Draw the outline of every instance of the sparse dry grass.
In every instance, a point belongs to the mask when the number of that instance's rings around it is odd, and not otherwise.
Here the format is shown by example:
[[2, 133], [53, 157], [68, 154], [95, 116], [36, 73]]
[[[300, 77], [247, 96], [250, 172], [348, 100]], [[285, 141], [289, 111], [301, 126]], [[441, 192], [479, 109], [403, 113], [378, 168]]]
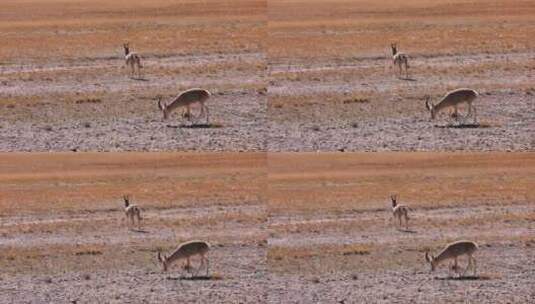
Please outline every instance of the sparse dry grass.
[[264, 158], [262, 154], [240, 154], [240, 157], [197, 153], [187, 154], [157, 153], [105, 154], [93, 153], [83, 154], [56, 153], [52, 154], [5, 154], [0, 159], [0, 179], [5, 186], [0, 201], [0, 208], [2, 215], [23, 214], [30, 212], [65, 211], [73, 212], [106, 210], [119, 208], [122, 204], [121, 197], [124, 193], [130, 194], [134, 201], [148, 208], [165, 208], [208, 204], [212, 206], [251, 202], [259, 202], [262, 196], [264, 170], [263, 166]]
[[374, 209], [384, 207], [390, 193], [398, 193], [402, 201], [407, 202], [416, 207], [434, 206], [439, 207], [479, 204], [493, 204], [504, 201], [514, 203], [526, 203], [535, 200], [535, 193], [531, 186], [534, 182], [532, 173], [535, 159], [532, 154], [513, 154], [496, 153], [490, 154], [468, 153], [453, 155], [446, 153], [363, 153], [344, 155], [327, 153], [319, 155], [306, 153], [297, 155], [287, 154], [277, 154], [268, 156], [269, 176], [269, 206], [272, 212], [313, 212]]
[[[369, 255], [374, 251], [374, 246], [369, 244], [347, 244], [343, 245], [335, 244], [323, 244], [323, 245], [300, 247], [292, 247], [270, 246], [268, 250], [267, 257], [271, 271], [276, 273], [280, 272], [285, 273], [289, 272], [306, 273], [320, 273], [323, 271], [331, 271], [336, 268], [345, 267], [349, 261], [364, 257]], [[337, 264], [339, 267], [332, 268]]]
[[440, 54], [513, 52], [533, 49], [533, 43], [529, 37], [535, 26], [532, 21], [535, 14], [535, 5], [529, 1], [512, 1], [503, 0], [490, 2], [485, 0], [472, 1], [460, 0], [445, 2], [427, 0], [393, 1], [373, 1], [367, 0], [349, 1], [345, 0], [327, 1], [318, 0], [310, 1], [298, 1], [276, 0], [270, 2], [268, 10], [269, 21], [268, 26], [268, 52], [271, 60], [275, 62], [292, 61], [308, 59], [322, 60], [330, 58], [345, 58], [365, 56], [382, 56], [389, 53], [388, 46], [391, 41], [398, 41], [404, 50], [413, 54]]
[[[531, 172], [535, 164], [533, 154], [479, 153], [387, 153], [316, 154], [312, 153], [290, 154], [270, 154], [268, 158], [269, 178], [269, 212], [276, 219], [271, 230], [271, 245], [268, 251], [268, 262], [274, 273], [298, 275], [321, 282], [323, 274], [335, 273], [341, 277], [355, 272], [354, 280], [358, 279], [359, 274], [383, 276], [382, 272], [418, 272], [428, 268], [423, 257], [425, 250], [437, 252], [450, 242], [467, 238], [474, 240], [481, 246], [477, 257], [497, 255], [511, 249], [529, 250], [534, 244], [528, 228], [535, 220], [535, 210], [529, 206], [535, 198], [535, 193], [530, 185], [534, 182]], [[411, 207], [410, 231], [398, 230], [392, 222], [389, 197], [390, 193], [398, 193], [401, 202]], [[486, 265], [482, 275], [492, 273], [493, 279], [499, 279], [504, 275]], [[357, 249], [363, 247], [368, 250], [346, 250], [347, 241]]]
[[121, 42], [130, 41], [135, 49], [145, 54], [181, 54], [202, 53], [259, 52], [263, 41], [266, 2], [242, 0], [225, 2], [211, 0], [199, 2], [183, 0], [179, 1], [167, 0], [128, 2], [130, 1], [94, 1], [84, 0], [68, 3], [52, 0], [23, 2], [10, 0], [0, 3], [1, 20], [0, 27], [3, 37], [11, 42], [0, 47], [0, 62], [16, 62], [22, 60], [42, 60], [46, 58], [62, 59], [121, 56]]
[[[265, 241], [258, 228], [266, 222], [266, 216], [260, 206], [263, 200], [262, 188], [265, 182], [265, 155], [254, 153], [226, 154], [194, 153], [134, 153], [116, 154], [94, 153], [55, 153], [51, 154], [5, 154], [0, 157], [0, 179], [4, 186], [0, 200], [1, 215], [0, 236], [3, 241], [0, 257], [0, 267], [6, 276], [37, 275], [63, 276], [67, 273], [76, 273], [84, 280], [92, 280], [92, 274], [101, 271], [159, 271], [155, 256], [158, 250], [168, 252], [184, 241], [199, 238], [208, 240], [214, 247], [216, 257], [229, 247], [255, 248]], [[140, 205], [143, 210], [142, 231], [128, 230], [125, 222], [121, 197], [124, 192], [130, 194], [133, 202]], [[216, 278], [225, 279], [216, 274]]]
[[340, 255], [346, 256], [351, 255], [369, 255], [373, 246], [362, 244], [347, 244], [343, 245], [333, 244], [328, 244], [326, 245], [320, 245], [313, 247], [291, 247], [271, 246], [268, 251], [268, 259], [278, 260], [297, 259], [308, 258], [317, 256]]

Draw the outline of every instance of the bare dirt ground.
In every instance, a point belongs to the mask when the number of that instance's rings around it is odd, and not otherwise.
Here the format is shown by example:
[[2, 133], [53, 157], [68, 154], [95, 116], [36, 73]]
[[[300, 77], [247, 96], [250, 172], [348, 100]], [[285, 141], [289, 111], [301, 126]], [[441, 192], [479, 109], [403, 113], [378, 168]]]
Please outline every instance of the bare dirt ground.
[[[235, 303], [256, 303], [265, 301], [266, 253], [267, 248], [266, 213], [262, 190], [265, 182], [265, 154], [71, 154], [57, 153], [53, 154], [11, 154], [0, 157], [0, 180], [2, 184], [0, 201], [0, 303], [160, 303], [164, 302]], [[213, 244], [209, 255], [211, 276], [192, 280], [179, 266], [164, 274], [156, 259], [157, 250], [162, 250], [168, 253], [181, 242], [193, 239], [203, 239]], [[121, 195], [127, 192], [143, 210], [142, 230], [128, 230], [125, 226]]]
[[[175, 1], [167, 0], [127, 2], [123, 1], [96, 1], [82, 0], [72, 4], [50, 0], [42, 1], [3, 1], [0, 5], [0, 36], [4, 42], [0, 47], [0, 109], [2, 113], [0, 143], [0, 151], [158, 151], [167, 150], [240, 151], [265, 150], [266, 114], [267, 101], [265, 77], [266, 61], [262, 46], [265, 29], [265, 1]], [[165, 122], [156, 103], [156, 96], [162, 95], [167, 102], [181, 91], [193, 87], [207, 88], [214, 95], [209, 102], [211, 124], [193, 128], [177, 113]], [[142, 56], [142, 78], [131, 79], [125, 66], [122, 44], [127, 41]]]
[[[533, 284], [535, 253], [535, 197], [533, 172], [535, 163], [534, 154], [483, 154], [397, 153], [327, 154], [272, 154], [268, 156], [269, 178], [268, 202], [270, 235], [268, 242], [269, 302], [280, 303], [529, 303], [534, 299]], [[445, 264], [432, 273], [423, 256], [426, 250], [436, 253], [446, 244], [459, 239], [474, 240], [480, 245], [477, 255], [478, 275], [460, 279], [450, 274]], [[411, 207], [409, 230], [397, 229], [392, 221], [390, 193], [397, 193], [401, 202]], [[462, 268], [467, 264], [464, 257], [461, 261]]]
[[[530, 153], [388, 153], [336, 154], [164, 153], [86, 153], [20, 154], [11, 153], [0, 156], [0, 283], [0, 302], [46, 303], [75, 301], [79, 303], [106, 302], [119, 303], [188, 302], [211, 303], [326, 303], [437, 302], [528, 303], [533, 297], [535, 227], [534, 156]], [[445, 266], [431, 274], [423, 256], [426, 249], [437, 253], [447, 242], [468, 238], [479, 243], [477, 276], [460, 280], [450, 276]], [[179, 242], [200, 238], [211, 243], [210, 276], [191, 278], [180, 267], [163, 274], [156, 260], [157, 251], [170, 252]], [[388, 196], [397, 192], [401, 202], [411, 206], [409, 231], [397, 229], [390, 220]], [[125, 225], [121, 197], [125, 193], [143, 208], [142, 230], [129, 230]]]
[[[321, 0], [305, 1], [274, 0], [268, 7], [268, 39], [267, 48], [269, 68], [268, 147], [269, 151], [433, 151], [468, 150], [521, 151], [534, 150], [535, 114], [535, 65], [534, 40], [529, 38], [535, 30], [535, 4], [531, 1], [433, 1], [428, 0], [394, 1], [325, 1]], [[435, 103], [450, 90], [462, 87], [473, 88], [481, 94], [476, 103], [479, 124], [474, 125], [471, 120], [456, 122], [445, 113], [432, 122], [424, 104], [425, 96], [429, 95]], [[390, 47], [390, 42], [397, 42], [401, 51], [409, 55], [409, 77], [399, 77], [393, 66]]]

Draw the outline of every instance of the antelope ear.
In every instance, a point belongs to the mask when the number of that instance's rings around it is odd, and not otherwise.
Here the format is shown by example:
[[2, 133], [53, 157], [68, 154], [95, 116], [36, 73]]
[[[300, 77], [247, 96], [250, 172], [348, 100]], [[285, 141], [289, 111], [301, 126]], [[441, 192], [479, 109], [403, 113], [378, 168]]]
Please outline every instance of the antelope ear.
[[160, 251], [158, 251], [157, 256], [158, 260], [161, 262], [163, 262]]

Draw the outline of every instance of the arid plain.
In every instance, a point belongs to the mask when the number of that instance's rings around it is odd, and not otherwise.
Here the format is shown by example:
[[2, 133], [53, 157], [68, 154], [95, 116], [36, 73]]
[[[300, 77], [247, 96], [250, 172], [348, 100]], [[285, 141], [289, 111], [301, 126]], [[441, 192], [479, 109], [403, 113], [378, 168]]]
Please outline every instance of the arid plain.
[[[268, 12], [269, 16], [267, 50], [269, 65], [269, 124], [268, 149], [272, 151], [449, 151], [457, 150], [514, 151], [534, 150], [535, 145], [535, 85], [535, 42], [532, 38], [535, 28], [535, 2], [499, 0], [451, 1], [417, 0], [398, 1], [342, 0], [327, 1], [321, 0], [301, 1], [269, 0]], [[435, 103], [450, 90], [465, 87], [474, 89], [481, 94], [475, 102], [479, 124], [475, 125], [457, 123], [445, 114], [432, 121], [425, 105], [425, 96], [429, 95]], [[397, 43], [399, 50], [409, 56], [409, 77], [399, 77], [392, 61], [391, 43]]]
[[[0, 302], [148, 303], [171, 302], [228, 303], [529, 303], [535, 296], [532, 289], [535, 275], [535, 155], [535, 137], [535, 2], [522, 0], [406, 0], [268, 0], [146, 0], [136, 1], [114, 0], [4, 0], [0, 6], [0, 96], [0, 152], [0, 167]], [[423, 256], [427, 250], [437, 253], [447, 242], [466, 238], [477, 242], [478, 276], [453, 277], [445, 264], [432, 273]], [[164, 274], [156, 258], [157, 251], [170, 253], [180, 242], [195, 239], [211, 242], [209, 277], [189, 277], [179, 265]], [[212, 122], [192, 125], [177, 111], [166, 121], [156, 103], [159, 96], [167, 101], [181, 91], [196, 86], [213, 92], [208, 104]], [[427, 95], [436, 103], [448, 90], [465, 86], [477, 90], [477, 124], [457, 122], [444, 111], [433, 122], [424, 104]], [[127, 193], [142, 209], [142, 230], [127, 229], [122, 198]], [[398, 229], [392, 220], [391, 193], [410, 206], [410, 230]], [[127, 42], [142, 57], [142, 77], [130, 77], [122, 46]], [[394, 43], [409, 56], [409, 77], [397, 76], [389, 44]], [[18, 153], [23, 151], [59, 153]]]
[[[0, 302], [60, 302], [64, 301], [125, 303], [179, 301], [226, 303], [297, 303], [430, 302], [527, 303], [534, 295], [532, 289], [535, 237], [534, 177], [535, 157], [526, 153], [459, 154], [443, 153], [281, 154], [220, 154], [132, 153], [126, 154], [56, 153], [52, 154], [5, 154], [0, 157], [0, 268]], [[425, 249], [437, 253], [446, 243], [461, 239], [475, 240], [480, 247], [477, 253], [478, 275], [460, 281], [444, 265], [432, 273], [424, 258]], [[178, 265], [165, 274], [155, 258], [159, 250], [169, 254], [180, 242], [199, 238], [211, 243], [210, 276], [193, 279]], [[409, 232], [396, 228], [392, 219], [389, 194], [397, 194], [401, 202], [411, 207]], [[121, 197], [127, 193], [143, 210], [142, 230], [127, 229]]]
[[[263, 195], [265, 183], [265, 154], [144, 154], [55, 153], [51, 154], [5, 154], [0, 157], [0, 255], [0, 303], [71, 303], [120, 303], [207, 302], [257, 303], [265, 300], [267, 233], [266, 229], [267, 219]], [[182, 242], [192, 239], [206, 240], [211, 243], [209, 279], [190, 280], [188, 274], [177, 266], [164, 273], [156, 258], [158, 249], [168, 254]], [[127, 229], [122, 198], [123, 194], [129, 194], [133, 202], [142, 208], [142, 224], [141, 231]]]
[[[8, 1], [0, 2], [0, 36], [5, 43], [0, 44], [0, 106], [4, 118], [0, 122], [0, 151], [158, 151], [181, 150], [223, 151], [265, 150], [266, 107], [265, 76], [266, 67], [262, 43], [265, 32], [265, 1], [236, 0], [230, 1], [185, 1], [163, 0], [124, 1], [82, 0], [70, 2], [52, 0]], [[164, 122], [155, 98], [160, 94], [167, 102], [181, 91], [193, 87], [201, 87], [213, 93], [210, 103], [211, 124], [200, 128], [193, 128], [177, 113]], [[143, 67], [141, 79], [130, 79], [122, 45], [127, 42], [140, 55]]]
[[[268, 202], [270, 235], [267, 255], [271, 287], [269, 298], [272, 303], [529, 303], [535, 298], [533, 287], [535, 263], [535, 178], [535, 158], [532, 154], [482, 153], [366, 153], [272, 154], [268, 157], [269, 175]], [[426, 249], [436, 254], [448, 243], [464, 239], [474, 241], [480, 246], [476, 254], [478, 276], [466, 276], [462, 280], [449, 271], [447, 262], [433, 272], [424, 257]], [[398, 229], [393, 221], [390, 194], [397, 194], [400, 202], [411, 207], [409, 229]], [[460, 257], [462, 268], [466, 267], [466, 257]]]

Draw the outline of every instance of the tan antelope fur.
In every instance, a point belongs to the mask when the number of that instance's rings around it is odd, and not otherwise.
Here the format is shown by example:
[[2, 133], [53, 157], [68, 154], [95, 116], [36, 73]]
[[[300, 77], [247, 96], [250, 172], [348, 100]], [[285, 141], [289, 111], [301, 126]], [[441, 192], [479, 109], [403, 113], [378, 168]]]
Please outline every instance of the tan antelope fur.
[[137, 76], [141, 78], [141, 68], [142, 68], [140, 56], [136, 53], [132, 52], [130, 52], [129, 43], [124, 43], [123, 46], [125, 54], [125, 62], [126, 66], [131, 68], [131, 74], [130, 72], [131, 77], [133, 77], [137, 67]]
[[399, 227], [403, 226], [402, 225], [402, 219], [406, 220], [405, 221], [405, 225], [407, 231], [408, 229], [408, 224], [409, 218], [408, 214], [410, 209], [407, 205], [398, 204], [397, 199], [397, 195], [391, 195], [392, 207], [393, 217], [399, 221]]
[[180, 107], [186, 107], [186, 113], [182, 115], [188, 118], [189, 121], [191, 121], [190, 105], [197, 103], [199, 103], [201, 107], [201, 111], [200, 115], [206, 114], [206, 118], [207, 124], [209, 121], [209, 113], [207, 105], [205, 104], [207, 100], [211, 97], [211, 93], [206, 90], [197, 88], [193, 88], [182, 92], [176, 96], [173, 100], [166, 104], [162, 103], [160, 95], [158, 98], [158, 108], [162, 111], [164, 120], [168, 118], [171, 112]]
[[408, 72], [409, 65], [408, 64], [408, 56], [404, 53], [398, 52], [397, 48], [397, 44], [391, 42], [392, 56], [394, 66], [398, 65], [399, 69], [399, 75], [401, 78], [403, 67], [405, 68], [406, 77], [408, 78], [409, 77]]
[[123, 198], [125, 206], [124, 210], [128, 226], [134, 226], [135, 224], [136, 219], [137, 219], [138, 229], [141, 229], [141, 210], [137, 205], [133, 204], [130, 203], [130, 199], [129, 196], [125, 195], [124, 194]]
[[475, 242], [463, 240], [464, 241], [459, 241], [448, 244], [436, 257], [431, 255], [430, 255], [428, 251], [425, 254], [426, 261], [430, 263], [431, 267], [431, 271], [434, 271], [439, 264], [447, 260], [453, 260], [453, 264], [449, 267], [457, 272], [459, 268], [457, 258], [464, 255], [468, 255], [468, 264], [462, 275], [466, 273], [469, 268], [473, 268], [473, 274], [476, 275], [476, 261], [473, 255], [478, 249], [478, 246]]
[[189, 271], [191, 270], [190, 257], [197, 255], [201, 256], [201, 263], [197, 271], [204, 265], [206, 266], [206, 276], [209, 272], [209, 262], [207, 256], [207, 254], [210, 249], [210, 244], [204, 241], [194, 240], [180, 244], [173, 253], [169, 256], [162, 255], [159, 251], [157, 257], [163, 268], [163, 271], [167, 271], [170, 265], [179, 260], [186, 259], [186, 265], [183, 267]]
[[431, 119], [435, 119], [437, 113], [446, 108], [454, 107], [454, 112], [452, 116], [457, 120], [459, 116], [458, 115], [458, 105], [465, 103], [468, 105], [468, 112], [467, 117], [473, 115], [474, 122], [477, 122], [476, 113], [476, 109], [474, 105], [473, 106], [473, 101], [479, 96], [478, 92], [472, 89], [462, 88], [458, 88], [460, 89], [453, 90], [447, 93], [437, 104], [431, 104], [429, 96], [426, 97], [426, 108], [430, 111], [431, 115]]

